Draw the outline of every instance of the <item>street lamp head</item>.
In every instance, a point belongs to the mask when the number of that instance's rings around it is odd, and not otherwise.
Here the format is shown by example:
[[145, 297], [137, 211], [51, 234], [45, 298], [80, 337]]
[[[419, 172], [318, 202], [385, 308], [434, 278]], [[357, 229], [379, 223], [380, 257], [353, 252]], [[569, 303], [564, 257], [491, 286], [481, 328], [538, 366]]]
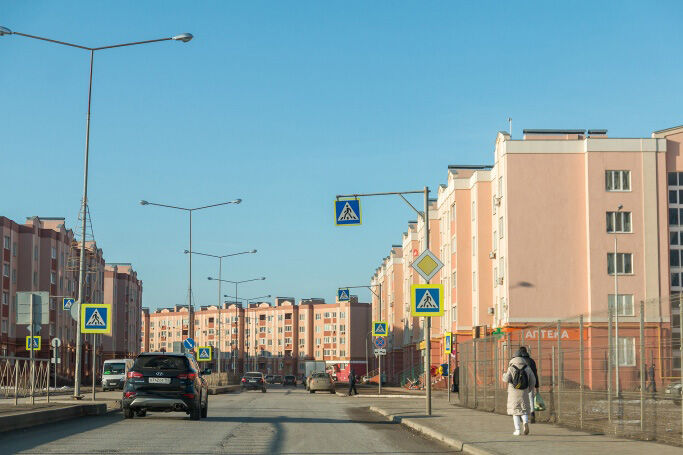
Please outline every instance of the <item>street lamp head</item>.
[[184, 254], [189, 254], [189, 250], [184, 250]]
[[260, 280], [264, 280], [267, 278], [265, 277], [261, 277]]
[[242, 201], [242, 199], [238, 199], [240, 198], [236, 199], [232, 201], [230, 201], [234, 204], [240, 204]]
[[213, 278], [211, 277], [207, 277], [208, 280], [213, 280]]
[[257, 251], [258, 250], [254, 249], [249, 252], [251, 253], [257, 253]]
[[13, 34], [12, 33], [12, 31], [8, 28], [1, 26], [0, 27], [0, 36], [9, 35]]
[[620, 204], [618, 206], [618, 210], [622, 210], [623, 206], [624, 205]]
[[177, 35], [172, 37], [173, 40], [180, 41], [186, 43], [193, 39], [193, 35], [190, 33], [182, 33], [184, 34]]
[[144, 206], [149, 204], [149, 202], [145, 200], [141, 200], [140, 202], [141, 203], [139, 204]]

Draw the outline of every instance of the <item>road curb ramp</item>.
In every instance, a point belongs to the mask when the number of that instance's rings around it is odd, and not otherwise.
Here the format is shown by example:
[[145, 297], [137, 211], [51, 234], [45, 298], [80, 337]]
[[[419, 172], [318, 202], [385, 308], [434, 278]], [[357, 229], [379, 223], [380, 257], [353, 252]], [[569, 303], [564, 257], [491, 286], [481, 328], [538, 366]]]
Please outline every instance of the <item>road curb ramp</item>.
[[98, 403], [96, 404], [83, 404], [61, 407], [54, 409], [41, 409], [0, 416], [0, 433], [17, 430], [74, 418], [86, 416], [98, 416], [108, 414], [106, 403]]
[[391, 414], [386, 411], [375, 406], [371, 406], [369, 410], [384, 416], [391, 422], [400, 424], [431, 438], [442, 442], [450, 446], [463, 453], [471, 455], [498, 455], [497, 453], [473, 446], [458, 439], [450, 437], [442, 433], [417, 422], [411, 419], [398, 416]]

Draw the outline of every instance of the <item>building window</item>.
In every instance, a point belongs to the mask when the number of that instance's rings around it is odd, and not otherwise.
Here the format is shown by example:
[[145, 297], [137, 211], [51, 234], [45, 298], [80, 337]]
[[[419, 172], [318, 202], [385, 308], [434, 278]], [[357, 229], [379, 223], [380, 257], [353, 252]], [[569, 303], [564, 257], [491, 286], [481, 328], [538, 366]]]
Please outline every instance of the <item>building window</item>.
[[346, 316], [344, 311], [340, 311], [339, 316], [340, 319], [342, 319], [346, 317]]
[[4, 236], [4, 248], [9, 250], [11, 245], [11, 238], [8, 236]]
[[454, 290], [456, 287], [456, 272], [454, 271], [452, 272], [451, 281], [451, 286]]
[[320, 320], [321, 318], [321, 314], [319, 313], [318, 312], [315, 316], [315, 320]]
[[10, 268], [9, 264], [3, 264], [3, 276], [5, 277], [9, 277], [10, 275]]
[[680, 257], [680, 251], [682, 250], [675, 249], [671, 249], [670, 252], [670, 266], [673, 267], [679, 267], [681, 266]]
[[473, 272], [472, 285], [472, 290], [473, 292], [476, 291], [476, 271]]
[[500, 278], [503, 278], [505, 274], [505, 270], [504, 257], [500, 257], [499, 262], [499, 268], [498, 266], [499, 274]]
[[17, 280], [17, 275], [16, 270], [14, 267], [12, 270], [12, 275], [11, 279], [13, 284], [15, 284]]
[[56, 247], [52, 247], [51, 250], [51, 259], [57, 259], [57, 249]]
[[345, 325], [340, 323], [339, 328], [340, 333], [344, 333], [346, 332]]
[[[636, 366], [635, 353], [635, 337], [618, 337], [615, 348], [618, 349], [619, 355], [619, 366]], [[616, 354], [613, 358], [613, 362], [616, 363]]]
[[498, 234], [498, 238], [503, 238], [504, 234], [504, 222], [503, 217], [500, 217], [499, 219]]
[[9, 293], [7, 292], [3, 292], [2, 295], [2, 304], [5, 305], [9, 305]]
[[[617, 274], [633, 274], [632, 253], [617, 253], [616, 264]], [[609, 275], [614, 275], [615, 263], [614, 253], [608, 253], [607, 255], [608, 267], [607, 267]]]
[[51, 271], [50, 278], [51, 285], [55, 285], [56, 283], [56, 273]]
[[12, 247], [12, 256], [15, 257], [17, 256], [17, 243], [15, 242], [13, 242]]
[[2, 319], [2, 325], [1, 329], [2, 333], [7, 333], [8, 329], [8, 322], [6, 319]]
[[471, 220], [474, 221], [475, 219], [475, 201], [472, 201], [472, 207]]
[[676, 273], [678, 272], [674, 273], [671, 273], [671, 286], [674, 287], [679, 287], [681, 286], [680, 277], [680, 273]]
[[630, 178], [630, 171], [626, 170], [605, 170], [605, 175], [606, 191], [631, 191]]
[[476, 256], [476, 236], [473, 236], [472, 239], [472, 255], [475, 256]]
[[631, 227], [631, 212], [606, 212], [606, 229], [608, 233], [628, 233], [632, 232]]
[[305, 319], [305, 315], [304, 314], [300, 314], [299, 316], [299, 320], [302, 321], [306, 320]]
[[304, 326], [300, 326], [299, 328], [299, 332], [301, 333], [305, 332], [305, 328]]
[[[619, 316], [634, 316], [633, 294], [618, 294], [618, 307], [617, 311]], [[614, 294], [608, 294], [608, 307], [613, 309], [614, 305]]]

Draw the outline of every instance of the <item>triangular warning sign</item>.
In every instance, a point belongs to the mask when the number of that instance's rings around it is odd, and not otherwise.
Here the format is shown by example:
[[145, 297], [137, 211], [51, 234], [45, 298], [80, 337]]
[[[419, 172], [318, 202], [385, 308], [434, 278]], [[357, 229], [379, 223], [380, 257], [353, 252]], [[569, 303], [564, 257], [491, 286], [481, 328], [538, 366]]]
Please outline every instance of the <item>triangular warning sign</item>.
[[106, 327], [106, 324], [104, 320], [101, 316], [98, 309], [96, 307], [90, 317], [86, 323], [86, 326], [97, 327]]
[[423, 296], [416, 306], [417, 309], [438, 309], [438, 302], [434, 300], [434, 299], [429, 290], [426, 290]]
[[356, 213], [348, 202], [346, 202], [346, 203], [341, 211], [337, 221], [358, 221], [359, 219], [358, 215]]

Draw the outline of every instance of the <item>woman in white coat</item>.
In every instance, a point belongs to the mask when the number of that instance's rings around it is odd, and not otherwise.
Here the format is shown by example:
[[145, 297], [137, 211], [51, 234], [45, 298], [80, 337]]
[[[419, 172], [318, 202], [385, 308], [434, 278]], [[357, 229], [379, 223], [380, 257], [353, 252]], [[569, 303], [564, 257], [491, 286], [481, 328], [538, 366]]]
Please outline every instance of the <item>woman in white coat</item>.
[[[536, 380], [533, 372], [522, 357], [515, 357], [510, 360], [507, 371], [503, 373], [502, 380], [508, 384], [507, 391], [508, 394], [507, 407], [508, 416], [512, 414], [515, 428], [513, 435], [529, 434], [529, 416], [533, 409], [533, 403], [531, 403], [529, 392], [534, 389]], [[526, 388], [522, 389], [515, 388], [512, 383], [515, 376], [518, 370], [526, 373], [528, 385]]]

